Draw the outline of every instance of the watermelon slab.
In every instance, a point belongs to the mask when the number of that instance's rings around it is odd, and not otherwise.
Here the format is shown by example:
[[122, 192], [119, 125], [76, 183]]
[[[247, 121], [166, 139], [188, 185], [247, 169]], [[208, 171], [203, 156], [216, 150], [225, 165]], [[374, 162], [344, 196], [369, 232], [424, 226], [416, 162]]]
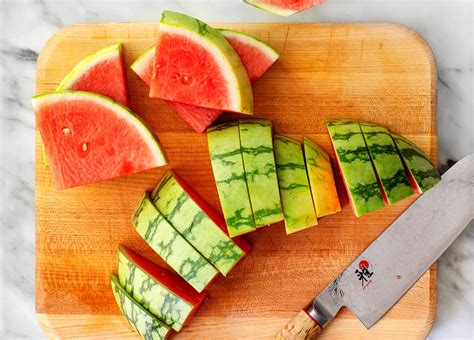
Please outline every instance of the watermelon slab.
[[155, 55], [152, 80], [150, 87], [150, 97], [221, 110], [253, 114], [253, 98], [251, 85], [246, 71], [237, 53], [219, 31], [196, 19], [183, 14], [169, 11], [163, 11], [161, 17], [158, 40]]
[[57, 91], [70, 90], [75, 90], [86, 91], [103, 95], [109, 97], [115, 101], [125, 106], [129, 106], [126, 75], [123, 59], [122, 44], [118, 43], [105, 48], [87, 57], [75, 66], [58, 86]]
[[308, 138], [304, 138], [304, 152], [307, 171], [312, 195], [314, 204], [318, 218], [339, 212], [341, 208], [333, 173], [329, 155], [318, 145]]
[[190, 319], [195, 313], [206, 297], [207, 293], [197, 293], [188, 283], [178, 276], [144, 258], [132, 251], [119, 245], [118, 258], [118, 277], [121, 285], [135, 300], [164, 323], [178, 332]]
[[208, 128], [208, 144], [213, 172], [221, 205], [228, 230], [230, 236], [233, 237], [250, 232], [256, 229], [249, 196], [241, 150], [239, 127], [238, 122], [229, 122]]
[[441, 176], [436, 168], [430, 160], [417, 146], [407, 139], [401, 136], [392, 133], [391, 134], [399, 152], [402, 157], [403, 161], [409, 175], [413, 190], [418, 193], [422, 193], [427, 191], [441, 180]]
[[200, 208], [180, 185], [174, 176], [173, 172], [169, 171], [162, 179], [153, 192], [152, 197], [154, 203], [157, 208], [176, 230], [217, 269], [225, 276], [229, 273], [232, 268], [245, 256], [245, 252], [218, 226], [208, 217], [204, 211]]
[[302, 146], [300, 142], [284, 136], [274, 135], [274, 144], [276, 164], [278, 178], [285, 223], [286, 233], [289, 234], [311, 227], [317, 224], [317, 218], [312, 197], [306, 169]]
[[[248, 74], [250, 81], [253, 82], [261, 78], [279, 57], [279, 54], [272, 48], [258, 39], [241, 32], [221, 29], [220, 31], [235, 50], [239, 56]], [[220, 110], [212, 109], [176, 102], [166, 101], [169, 106], [197, 132], [202, 133], [224, 112]], [[153, 62], [155, 54], [155, 46], [152, 46], [139, 56], [131, 66], [131, 68], [148, 86], [151, 82], [153, 70]]]
[[363, 135], [358, 122], [349, 120], [338, 120], [336, 121], [328, 121], [327, 126], [337, 158], [339, 166], [354, 213], [358, 217], [377, 210], [385, 206], [379, 185]]
[[247, 184], [256, 227], [260, 227], [281, 221], [283, 219], [283, 215], [276, 171], [275, 159], [273, 147], [272, 126], [272, 122], [268, 120], [239, 120], [239, 128], [241, 145], [241, 149], [244, 165]]
[[358, 122], [361, 129], [375, 169], [381, 184], [382, 192], [385, 203], [392, 204], [410, 196], [414, 193], [410, 185], [410, 181], [406, 173], [400, 156], [392, 138], [388, 130], [384, 127], [376, 124], [365, 122]]
[[324, 2], [324, 0], [244, 0], [244, 2], [262, 10], [275, 14], [282, 16], [289, 16], [301, 11], [315, 6]]
[[63, 189], [130, 174], [165, 165], [167, 161], [165, 154], [158, 141], [151, 131], [139, 117], [125, 107], [104, 96], [82, 91], [59, 91], [35, 96], [32, 100], [34, 110], [36, 114], [36, 122], [40, 132], [54, 180], [58, 188]]
[[145, 194], [134, 214], [132, 222], [139, 234], [161, 258], [198, 292], [202, 292], [218, 275], [218, 271], [195, 249], [178, 232], [163, 216], [157, 209], [147, 194]]
[[134, 330], [144, 339], [149, 340], [154, 339], [152, 340], [168, 339], [172, 332], [172, 329], [163, 323], [132, 298], [132, 297], [120, 284], [118, 277], [111, 273], [110, 280], [113, 294], [116, 302], [125, 317]]

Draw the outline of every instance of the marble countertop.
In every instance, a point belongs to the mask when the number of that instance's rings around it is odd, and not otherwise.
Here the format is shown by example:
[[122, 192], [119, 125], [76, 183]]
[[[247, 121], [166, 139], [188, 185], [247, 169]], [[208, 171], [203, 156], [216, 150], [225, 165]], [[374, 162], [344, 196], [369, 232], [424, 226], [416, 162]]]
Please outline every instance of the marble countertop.
[[[473, 72], [474, 51], [473, 22], [473, 2], [465, 0], [327, 0], [326, 4], [288, 18], [282, 18], [255, 9], [237, 0], [98, 0], [1, 0], [0, 5], [0, 179], [0, 214], [1, 218], [0, 257], [1, 266], [0, 287], [0, 339], [44, 339], [34, 317], [34, 117], [29, 100], [34, 93], [35, 63], [39, 52], [49, 37], [64, 25], [81, 22], [158, 21], [161, 10], [165, 8], [186, 12], [207, 21], [233, 22], [290, 21], [321, 22], [391, 22], [407, 25], [421, 34], [433, 48], [438, 68], [438, 108], [439, 158], [442, 167], [474, 151]], [[436, 320], [428, 339], [474, 339], [474, 223], [471, 223], [439, 261]]]

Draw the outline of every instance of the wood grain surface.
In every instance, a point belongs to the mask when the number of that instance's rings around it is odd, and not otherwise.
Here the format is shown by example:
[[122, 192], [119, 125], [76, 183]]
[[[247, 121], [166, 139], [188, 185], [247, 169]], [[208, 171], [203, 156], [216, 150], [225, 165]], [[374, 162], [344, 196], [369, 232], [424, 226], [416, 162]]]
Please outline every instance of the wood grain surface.
[[[41, 327], [50, 338], [77, 338], [118, 339], [136, 337], [114, 302], [108, 278], [116, 269], [117, 245], [122, 244], [162, 264], [134, 230], [130, 221], [132, 212], [144, 190], [151, 189], [168, 168], [173, 168], [216, 208], [220, 209], [207, 150], [206, 136], [195, 133], [162, 102], [148, 97], [148, 89], [129, 68], [128, 78], [132, 109], [146, 120], [158, 135], [171, 161], [172, 166], [63, 191], [55, 191], [49, 169], [42, 163], [39, 132], [36, 132], [36, 308]], [[393, 131], [411, 139], [436, 161], [437, 146], [435, 112], [436, 94], [436, 70], [431, 50], [418, 35], [405, 27], [387, 24], [223, 24], [215, 26], [234, 28], [259, 37], [281, 53], [281, 58], [254, 87], [255, 117], [272, 119], [276, 132], [298, 138], [309, 136], [332, 154], [324, 122], [330, 118], [358, 118], [384, 124]], [[320, 219], [318, 226], [286, 237], [282, 223], [261, 229], [248, 235], [255, 248], [226, 278], [220, 277], [209, 289], [209, 297], [193, 320], [176, 338], [269, 338], [275, 334], [395, 219], [416, 197], [411, 198], [367, 216], [355, 219], [337, 176], [343, 208], [341, 213]], [[158, 27], [157, 23], [115, 23], [111, 24], [88, 24], [65, 27], [50, 39], [41, 53], [37, 66], [37, 93], [53, 90], [74, 65], [90, 53], [117, 42], [123, 42], [127, 67], [142, 52], [154, 43]], [[423, 338], [432, 326], [435, 309], [435, 269], [433, 266], [419, 281], [372, 329], [368, 330], [347, 310], [343, 309], [335, 320], [320, 335], [321, 339], [366, 338], [394, 339]], [[233, 119], [236, 115], [226, 114], [220, 120]]]

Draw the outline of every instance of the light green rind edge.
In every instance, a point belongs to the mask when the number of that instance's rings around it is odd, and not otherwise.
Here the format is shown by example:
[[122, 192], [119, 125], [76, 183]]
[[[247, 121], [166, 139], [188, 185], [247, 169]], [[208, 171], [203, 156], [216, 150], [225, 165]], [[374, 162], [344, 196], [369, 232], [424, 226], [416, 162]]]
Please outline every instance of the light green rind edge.
[[138, 70], [142, 69], [143, 65], [142, 66], [143, 61], [144, 61], [150, 57], [150, 54], [154, 54], [156, 47], [156, 45], [153, 45], [147, 49], [135, 59], [135, 61], [131, 64], [130, 68], [136, 73], [140, 72]]
[[152, 132], [151, 130], [142, 119], [128, 108], [120, 104], [105, 96], [85, 91], [77, 91], [65, 90], [63, 91], [49, 92], [32, 97], [32, 105], [34, 109], [42, 104], [54, 99], [64, 97], [71, 96], [73, 101], [76, 97], [78, 99], [91, 99], [101, 103], [105, 106], [107, 106], [114, 111], [121, 114], [125, 118], [132, 122], [142, 132], [142, 136], [148, 141], [148, 143], [156, 147], [155, 153], [160, 162], [160, 166], [168, 165], [168, 160], [165, 152], [158, 140]]
[[275, 14], [281, 16], [287, 17], [297, 13], [301, 11], [299, 11], [282, 9], [276, 8], [278, 7], [266, 6], [260, 4], [256, 1], [250, 0], [243, 0], [244, 2], [245, 3], [259, 9], [269, 13]]
[[184, 14], [170, 11], [163, 11], [161, 16], [160, 25], [172, 26], [186, 30], [195, 34], [201, 39], [207, 40], [210, 45], [214, 45], [221, 55], [221, 59], [225, 61], [235, 77], [238, 88], [236, 89], [239, 93], [240, 97], [240, 107], [235, 110], [244, 114], [253, 114], [253, 94], [252, 89], [248, 75], [238, 55], [230, 44], [218, 30], [211, 27], [205, 23], [197, 19]]
[[228, 29], [217, 29], [225, 36], [223, 37], [230, 36], [234, 36], [246, 41], [251, 45], [256, 46], [257, 46], [262, 50], [275, 61], [280, 57], [280, 55], [277, 51], [267, 44], [261, 40], [255, 37], [245, 33], [239, 31]]
[[[136, 301], [132, 297], [120, 284], [119, 280], [117, 276], [111, 273], [110, 277], [110, 281], [113, 295], [118, 306], [130, 325], [143, 339], [148, 340], [155, 340], [166, 339], [169, 335], [172, 329], [166, 325], [148, 311]], [[127, 314], [120, 302], [119, 293], [130, 303], [132, 307], [146, 319], [148, 319], [148, 322], [152, 323], [155, 329], [146, 328], [145, 330], [137, 329], [135, 325], [129, 320], [132, 316]]]
[[77, 64], [66, 76], [59, 85], [56, 91], [67, 90], [71, 84], [78, 76], [87, 72], [91, 64], [93, 64], [97, 59], [105, 56], [109, 54], [113, 54], [117, 52], [120, 53], [122, 52], [122, 43], [119, 43], [112, 45], [98, 51], [90, 55]]

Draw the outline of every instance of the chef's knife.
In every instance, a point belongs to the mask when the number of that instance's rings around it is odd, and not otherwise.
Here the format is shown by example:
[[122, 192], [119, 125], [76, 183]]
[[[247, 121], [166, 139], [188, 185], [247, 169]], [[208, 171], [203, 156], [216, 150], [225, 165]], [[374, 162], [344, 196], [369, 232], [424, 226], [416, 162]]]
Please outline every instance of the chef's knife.
[[439, 257], [458, 236], [474, 217], [474, 154], [470, 154], [457, 163], [443, 175], [441, 182], [422, 195], [331, 283], [313, 299], [312, 303], [292, 320], [276, 335], [274, 339], [307, 339], [314, 338], [336, 315], [342, 306], [346, 306], [368, 328], [374, 325], [406, 292]]

